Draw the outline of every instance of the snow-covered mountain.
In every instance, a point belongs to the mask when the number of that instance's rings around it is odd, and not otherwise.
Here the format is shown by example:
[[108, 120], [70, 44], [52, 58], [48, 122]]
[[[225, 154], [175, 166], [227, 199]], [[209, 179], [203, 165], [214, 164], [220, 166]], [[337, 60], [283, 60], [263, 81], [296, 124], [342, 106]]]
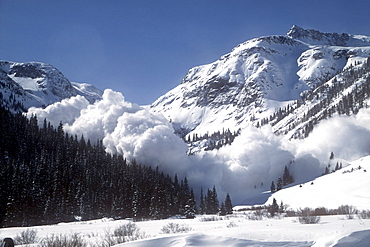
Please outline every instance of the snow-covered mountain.
[[89, 84], [83, 83], [72, 83], [57, 69], [51, 65], [43, 63], [37, 62], [18, 63], [6, 61], [0, 61], [0, 95], [2, 104], [8, 108], [17, 111], [23, 111], [32, 106], [37, 107], [44, 107], [51, 104], [73, 96], [80, 95], [84, 96], [88, 101], [93, 102], [101, 99], [102, 91]]
[[[366, 61], [370, 54], [370, 36], [330, 33], [324, 33], [314, 30], [293, 26], [286, 35], [267, 36], [249, 40], [237, 46], [230, 52], [213, 63], [192, 68], [188, 72], [180, 84], [153, 103], [151, 109], [156, 112], [160, 112], [172, 122], [177, 133], [194, 143], [194, 136], [197, 136], [198, 145], [206, 146], [210, 144], [199, 143], [199, 137], [228, 129], [232, 132], [242, 129], [251, 124], [258, 126], [262, 124], [264, 119], [269, 119], [280, 109], [297, 104], [296, 100], [301, 99], [303, 91], [306, 95], [340, 73]], [[286, 122], [276, 126], [276, 132], [285, 133], [289, 130], [289, 121], [285, 118]], [[301, 109], [302, 114], [310, 108]], [[290, 110], [298, 108], [299, 104]], [[275, 119], [275, 124], [279, 122]]]

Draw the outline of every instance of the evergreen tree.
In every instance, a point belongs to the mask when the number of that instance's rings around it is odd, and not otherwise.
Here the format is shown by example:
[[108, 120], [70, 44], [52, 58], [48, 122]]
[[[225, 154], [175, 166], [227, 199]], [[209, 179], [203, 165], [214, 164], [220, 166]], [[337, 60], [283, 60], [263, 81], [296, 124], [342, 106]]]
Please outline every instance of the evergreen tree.
[[219, 213], [219, 215], [224, 216], [228, 213], [226, 213], [226, 208], [224, 202], [222, 202], [221, 205]]
[[334, 153], [332, 151], [329, 158], [330, 160], [334, 159]]
[[162, 184], [158, 184], [155, 188], [153, 193], [152, 194], [150, 208], [150, 216], [154, 219], [162, 219], [166, 218], [168, 215], [167, 209], [168, 210], [166, 197], [166, 193], [162, 186]]
[[191, 190], [190, 196], [189, 198], [186, 205], [185, 206], [185, 214], [184, 212], [185, 217], [189, 219], [191, 218], [195, 218], [195, 215], [197, 211], [196, 207], [196, 203], [194, 197], [194, 193], [192, 189]]
[[281, 202], [279, 209], [279, 213], [284, 213], [285, 209], [285, 207], [282, 201]]
[[206, 214], [210, 214], [214, 213], [212, 211], [212, 192], [209, 188], [207, 191], [207, 194], [205, 196], [205, 212]]
[[283, 186], [283, 182], [281, 178], [279, 176], [277, 183], [276, 191], [277, 189], [277, 191], [281, 190]]
[[286, 165], [284, 169], [283, 180], [283, 186], [293, 183], [294, 181], [293, 177], [291, 176], [287, 167]]
[[214, 185], [212, 192], [212, 213], [214, 214], [218, 213], [219, 209], [219, 202], [217, 194], [216, 188]]
[[199, 212], [202, 215], [206, 213], [205, 199], [203, 194], [203, 190], [201, 187], [200, 197]]
[[326, 166], [324, 175], [331, 173], [330, 172], [329, 168], [327, 167]]
[[276, 190], [274, 181], [272, 181], [271, 184], [270, 189], [271, 193], [274, 193]]
[[226, 214], [233, 214], [233, 207], [229, 193], [227, 193], [225, 200], [224, 206], [225, 205]]
[[217, 214], [219, 211], [219, 203], [215, 186], [214, 185], [213, 190], [208, 189], [207, 194], [205, 197], [205, 213], [208, 214]]
[[190, 190], [186, 176], [182, 182], [181, 180], [180, 191], [179, 199], [180, 203], [180, 213], [181, 215], [185, 215], [186, 208], [185, 208], [189, 201], [191, 197]]
[[278, 206], [277, 202], [275, 198], [273, 198], [273, 202], [271, 206], [269, 208], [269, 212], [272, 217], [274, 217], [279, 210], [279, 204]]

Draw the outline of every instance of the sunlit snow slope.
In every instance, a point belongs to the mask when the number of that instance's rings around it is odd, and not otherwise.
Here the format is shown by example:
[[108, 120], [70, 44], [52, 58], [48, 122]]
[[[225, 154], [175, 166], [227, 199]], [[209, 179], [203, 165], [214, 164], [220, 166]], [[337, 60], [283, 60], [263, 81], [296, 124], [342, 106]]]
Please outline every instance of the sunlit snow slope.
[[304, 90], [312, 89], [325, 82], [340, 71], [357, 62], [366, 60], [370, 53], [370, 37], [366, 36], [331, 33], [324, 33], [314, 30], [293, 26], [286, 35], [269, 36], [252, 39], [241, 44], [215, 62], [190, 69], [180, 84], [153, 103], [151, 107], [153, 111], [161, 113], [171, 121], [178, 133], [182, 136], [202, 135], [226, 129], [235, 131], [268, 116], [278, 108], [298, 99]]
[[313, 208], [322, 207], [326, 207], [330, 209], [335, 209], [342, 205], [351, 205], [361, 210], [368, 210], [370, 205], [370, 156], [367, 156], [353, 162], [348, 166], [334, 172], [318, 178], [312, 181], [281, 190], [271, 195], [266, 204], [271, 204], [274, 197], [278, 202], [282, 201], [287, 204], [292, 208], [300, 208], [309, 207]]

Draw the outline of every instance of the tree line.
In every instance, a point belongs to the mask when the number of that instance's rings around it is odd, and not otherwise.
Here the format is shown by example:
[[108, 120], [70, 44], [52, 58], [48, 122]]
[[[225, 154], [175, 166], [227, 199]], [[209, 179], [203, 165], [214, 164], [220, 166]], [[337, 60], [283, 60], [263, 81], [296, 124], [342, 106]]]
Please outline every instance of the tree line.
[[223, 215], [232, 214], [233, 212], [233, 207], [229, 193], [227, 193], [224, 203], [223, 201], [220, 206], [215, 185], [212, 190], [208, 189], [206, 194], [204, 196], [203, 189], [201, 189], [199, 207], [199, 214], [218, 214]]
[[207, 141], [203, 144], [205, 148], [203, 149], [206, 151], [217, 149], [217, 150], [224, 146], [229, 145], [234, 141], [235, 137], [236, 137], [241, 134], [241, 130], [240, 127], [237, 131], [231, 132], [230, 129], [224, 129], [221, 131], [217, 131], [211, 134], [207, 133], [203, 135], [199, 135], [195, 133], [191, 136], [190, 134], [186, 136], [183, 137], [183, 140], [188, 144], [194, 145], [194, 143], [205, 140]]
[[291, 175], [287, 166], [285, 166], [284, 171], [282, 178], [280, 176], [278, 179], [275, 186], [275, 182], [273, 180], [271, 183], [270, 189], [271, 193], [273, 193], [282, 189], [284, 185], [285, 186], [291, 184], [294, 182], [294, 179], [292, 175]]

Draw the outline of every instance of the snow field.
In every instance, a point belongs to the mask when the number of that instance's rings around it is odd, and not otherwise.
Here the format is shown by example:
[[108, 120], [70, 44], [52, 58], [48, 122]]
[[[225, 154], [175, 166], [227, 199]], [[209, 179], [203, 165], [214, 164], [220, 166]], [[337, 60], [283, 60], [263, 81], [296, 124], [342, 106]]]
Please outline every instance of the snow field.
[[[273, 198], [275, 198], [279, 204], [282, 201], [290, 207], [295, 209], [307, 207], [313, 208], [324, 207], [332, 209], [337, 208], [342, 205], [350, 205], [355, 207], [360, 210], [368, 210], [370, 207], [370, 191], [369, 187], [370, 175], [370, 156], [366, 156], [335, 172], [324, 176], [319, 177], [311, 182], [294, 186], [286, 189], [281, 190], [271, 195], [266, 204], [272, 204]], [[334, 170], [335, 165], [330, 166]]]
[[[234, 216], [224, 217], [213, 216], [224, 220], [212, 221], [201, 221], [201, 217], [214, 217], [212, 216], [199, 216], [194, 219], [170, 219], [151, 221], [135, 222], [141, 231], [146, 233], [150, 238], [126, 243], [117, 246], [143, 247], [152, 246], [170, 246], [174, 247], [181, 246], [289, 246], [306, 246], [323, 247], [334, 246], [341, 239], [350, 243], [355, 243], [361, 240], [368, 241], [370, 234], [370, 219], [361, 220], [356, 218], [352, 220], [347, 220], [346, 216], [322, 216], [319, 224], [308, 225], [299, 223], [296, 217], [287, 217], [271, 219], [264, 218], [263, 220], [257, 221], [249, 220], [243, 212], [238, 212]], [[0, 238], [10, 237], [14, 237], [22, 231], [29, 229], [37, 230], [38, 237], [42, 238], [53, 235], [79, 233], [90, 243], [90, 246], [95, 246], [104, 236], [106, 231], [112, 231], [120, 225], [130, 222], [129, 220], [119, 220], [102, 219], [90, 221], [67, 223], [62, 223], [55, 225], [28, 227], [30, 228], [5, 228], [0, 231]], [[167, 234], [161, 234], [161, 228], [171, 222], [189, 226], [192, 230], [187, 233]], [[353, 233], [361, 231], [354, 237], [350, 237], [343, 239]], [[346, 245], [349, 246], [358, 246], [356, 245]]]

